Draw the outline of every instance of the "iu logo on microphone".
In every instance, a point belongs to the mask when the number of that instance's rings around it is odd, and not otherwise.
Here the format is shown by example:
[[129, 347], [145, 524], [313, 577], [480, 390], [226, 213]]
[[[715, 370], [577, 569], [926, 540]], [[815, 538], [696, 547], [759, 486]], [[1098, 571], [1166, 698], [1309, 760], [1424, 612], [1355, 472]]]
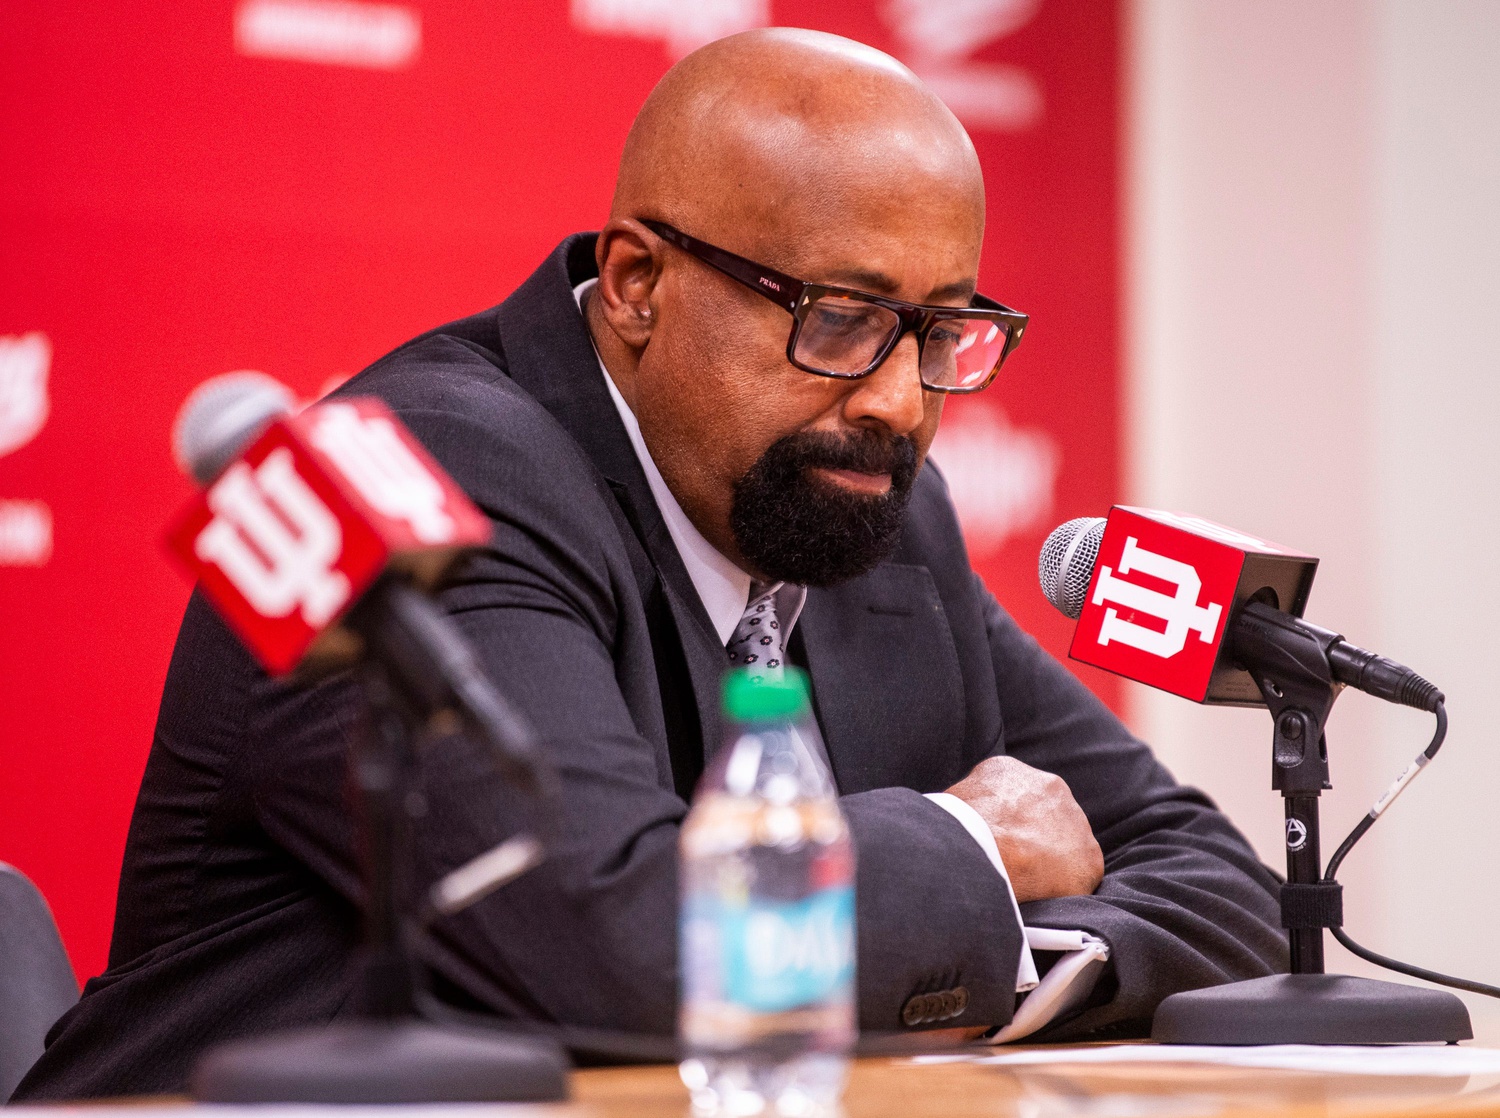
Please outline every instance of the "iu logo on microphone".
[[290, 671], [380, 573], [390, 552], [378, 528], [346, 492], [337, 474], [319, 459], [303, 435], [304, 416], [275, 421], [243, 456], [193, 500], [168, 533], [169, 548], [196, 579], [219, 613], [266, 668], [276, 675]]
[[429, 545], [450, 543], [456, 531], [455, 519], [447, 510], [447, 494], [435, 475], [416, 455], [398, 431], [393, 420], [384, 416], [362, 414], [356, 405], [345, 403], [322, 404], [311, 415], [310, 441], [336, 465], [345, 478], [378, 513], [393, 520], [405, 522], [418, 542]]
[[491, 523], [379, 400], [354, 398], [320, 405], [274, 421], [243, 455], [190, 504], [169, 533], [169, 546], [243, 642], [272, 674], [285, 674], [310, 654], [332, 661], [346, 654], [351, 644], [337, 636], [340, 617], [386, 568], [429, 586], [461, 550], [489, 542]]
[[254, 469], [242, 461], [234, 464], [209, 489], [205, 499], [215, 515], [193, 543], [196, 557], [217, 566], [257, 613], [266, 618], [282, 618], [299, 609], [303, 619], [314, 631], [326, 625], [347, 603], [352, 589], [348, 578], [335, 568], [342, 551], [343, 533], [338, 519], [314, 493], [297, 471], [289, 447], [275, 449]]
[[1118, 506], [1111, 511], [1085, 606], [1080, 616], [1070, 653], [1074, 658], [1199, 702], [1208, 690], [1236, 593], [1245, 553], [1223, 541], [1186, 529], [1157, 513], [1149, 516]]
[[[1202, 583], [1194, 566], [1143, 548], [1134, 536], [1126, 538], [1116, 575], [1109, 566], [1101, 566], [1091, 598], [1092, 604], [1106, 606], [1097, 641], [1102, 646], [1117, 641], [1166, 660], [1183, 651], [1191, 631], [1204, 643], [1214, 644], [1224, 604], [1197, 605]], [[1138, 571], [1174, 588], [1169, 594], [1121, 577]], [[1118, 609], [1164, 624], [1161, 630], [1122, 617]]]

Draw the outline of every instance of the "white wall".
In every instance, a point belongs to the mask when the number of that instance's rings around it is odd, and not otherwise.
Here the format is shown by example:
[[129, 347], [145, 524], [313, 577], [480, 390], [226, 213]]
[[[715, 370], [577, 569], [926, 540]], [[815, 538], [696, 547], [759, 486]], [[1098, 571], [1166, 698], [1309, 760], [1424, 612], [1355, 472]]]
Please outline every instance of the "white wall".
[[[1486, 592], [1491, 557], [1500, 552], [1500, 333], [1500, 10], [1491, 0], [1135, 0], [1129, 26], [1127, 349], [1131, 366], [1129, 499], [1206, 515], [1322, 557], [1308, 617], [1414, 666], [1446, 690], [1454, 726], [1445, 752], [1373, 831], [1345, 870], [1347, 927], [1356, 940], [1422, 965], [1500, 983], [1500, 962], [1486, 952], [1500, 897], [1500, 738], [1486, 714], [1500, 670], [1500, 600]], [[1282, 867], [1280, 798], [1270, 790], [1270, 721], [1264, 712], [1207, 709], [1139, 688], [1132, 693], [1133, 720], [1179, 776], [1208, 790], [1244, 828], [1268, 863]], [[1334, 791], [1323, 798], [1325, 857], [1426, 739], [1430, 719], [1346, 693], [1329, 725]], [[1478, 1028], [1500, 1040], [1500, 1003], [1471, 998]], [[1330, 969], [1376, 974], [1330, 941]]]

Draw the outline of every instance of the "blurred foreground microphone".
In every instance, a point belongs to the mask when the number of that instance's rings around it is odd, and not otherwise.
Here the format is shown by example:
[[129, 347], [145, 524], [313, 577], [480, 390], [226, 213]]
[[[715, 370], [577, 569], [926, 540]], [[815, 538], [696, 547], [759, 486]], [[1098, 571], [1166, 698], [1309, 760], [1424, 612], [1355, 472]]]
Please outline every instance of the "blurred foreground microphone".
[[205, 486], [168, 530], [168, 546], [246, 647], [273, 674], [343, 668], [368, 655], [381, 661], [408, 702], [426, 715], [452, 710], [493, 749], [509, 777], [536, 791], [539, 770], [532, 740], [484, 675], [466, 641], [447, 615], [426, 596], [468, 549], [486, 544], [492, 535], [489, 521], [381, 401], [371, 398], [346, 398], [293, 412], [294, 398], [287, 388], [260, 373], [231, 373], [204, 383], [187, 398], [173, 429], [174, 454], [180, 467]]
[[179, 411], [172, 432], [173, 459], [180, 470], [202, 486], [207, 486], [274, 418], [294, 412], [297, 406], [295, 397], [287, 387], [262, 372], [240, 371], [215, 377], [198, 386], [189, 396]]
[[460, 556], [491, 539], [491, 524], [383, 403], [373, 399], [341, 399], [294, 412], [291, 392], [262, 374], [237, 373], [208, 382], [189, 396], [173, 430], [178, 464], [205, 487], [181, 514], [167, 535], [170, 548], [246, 647], [274, 675], [357, 666], [370, 719], [350, 762], [365, 850], [364, 931], [347, 1018], [315, 1028], [229, 1042], [207, 1052], [193, 1074], [193, 1092], [202, 1102], [387, 1102], [553, 1101], [566, 1096], [566, 1058], [552, 1038], [465, 1032], [422, 1021], [413, 936], [428, 920], [459, 911], [539, 863], [550, 810], [537, 813], [539, 827], [512, 836], [432, 883], [420, 913], [404, 882], [414, 866], [412, 821], [423, 811], [413, 795], [418, 747], [432, 727], [447, 729], [455, 715], [489, 751], [501, 775], [550, 809], [554, 781], [527, 728], [502, 700], [453, 621], [427, 596]]
[[1117, 505], [1107, 518], [1077, 518], [1053, 530], [1040, 554], [1039, 575], [1044, 595], [1060, 611], [1078, 621], [1070, 651], [1073, 658], [1204, 704], [1265, 705], [1264, 689], [1255, 677], [1271, 677], [1290, 659], [1315, 650], [1326, 658], [1331, 680], [1387, 700], [1432, 712], [1443, 698], [1438, 689], [1404, 666], [1349, 644], [1340, 635], [1302, 621], [1318, 560], [1199, 517]]
[[168, 533], [171, 548], [244, 643], [273, 674], [284, 674], [305, 660], [347, 662], [359, 652], [348, 630], [336, 624], [385, 572], [427, 589], [434, 585], [465, 549], [489, 542], [491, 524], [382, 403], [370, 398], [337, 401], [294, 413], [291, 392], [263, 374], [235, 373], [208, 381], [189, 396], [174, 427], [174, 453], [180, 467], [207, 489], [184, 510]]

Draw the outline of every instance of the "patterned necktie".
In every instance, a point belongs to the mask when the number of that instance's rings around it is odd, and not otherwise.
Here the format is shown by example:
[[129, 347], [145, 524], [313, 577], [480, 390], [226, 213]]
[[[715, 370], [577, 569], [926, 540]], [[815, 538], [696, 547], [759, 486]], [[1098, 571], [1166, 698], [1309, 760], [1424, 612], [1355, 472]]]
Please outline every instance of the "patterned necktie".
[[747, 607], [726, 646], [731, 664], [737, 667], [747, 667], [758, 674], [781, 674], [784, 661], [783, 633], [775, 610], [775, 597], [783, 583], [770, 584], [757, 582], [752, 584]]

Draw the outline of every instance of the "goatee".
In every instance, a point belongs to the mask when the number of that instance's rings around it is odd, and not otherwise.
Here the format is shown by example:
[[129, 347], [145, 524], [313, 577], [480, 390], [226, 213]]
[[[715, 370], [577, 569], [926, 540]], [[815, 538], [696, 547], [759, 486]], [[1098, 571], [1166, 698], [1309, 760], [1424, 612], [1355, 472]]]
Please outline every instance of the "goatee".
[[[866, 429], [844, 437], [824, 432], [800, 432], [785, 437], [770, 446], [735, 485], [729, 520], [738, 547], [746, 559], [768, 579], [815, 586], [831, 586], [866, 573], [890, 555], [899, 542], [918, 465], [917, 449], [910, 439]], [[818, 468], [890, 475], [890, 487], [879, 495], [856, 492], [813, 474]]]

